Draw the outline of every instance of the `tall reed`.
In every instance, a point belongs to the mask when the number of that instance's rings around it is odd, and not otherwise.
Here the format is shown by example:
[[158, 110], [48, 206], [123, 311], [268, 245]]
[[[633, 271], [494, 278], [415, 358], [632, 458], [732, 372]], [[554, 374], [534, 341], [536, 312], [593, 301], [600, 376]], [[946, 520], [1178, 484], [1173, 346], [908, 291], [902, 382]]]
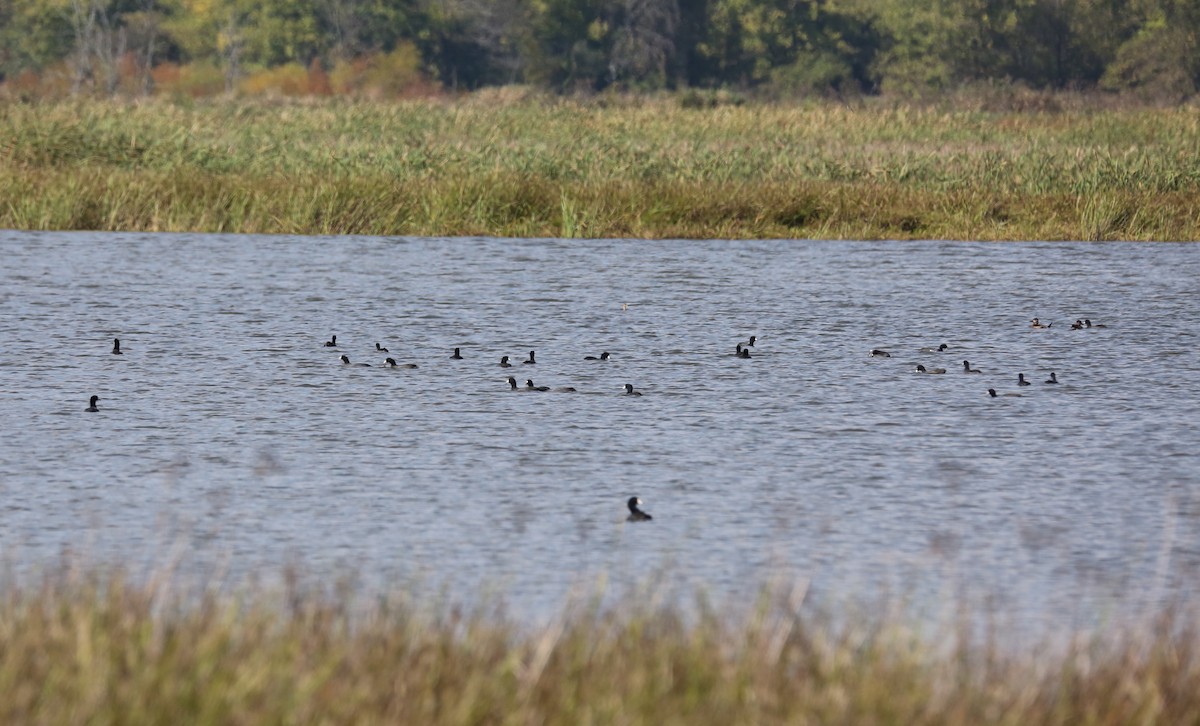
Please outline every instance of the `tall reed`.
[[668, 97], [610, 105], [532, 96], [507, 104], [484, 94], [459, 100], [395, 103], [220, 101], [194, 104], [161, 100], [134, 106], [92, 102], [0, 106], [0, 226], [33, 229], [164, 230], [261, 232], [532, 236], [945, 238], [950, 239], [1200, 239], [1200, 122], [1190, 109], [1091, 110], [1050, 113], [996, 113], [907, 107], [822, 105], [685, 108]]
[[728, 724], [733, 723], [1060, 724], [1195, 723], [1200, 717], [1200, 635], [1194, 619], [1168, 614], [1151, 626], [1074, 639], [1060, 648], [1017, 648], [1006, 637], [972, 635], [969, 626], [933, 633], [894, 619], [847, 615], [840, 624], [804, 612], [793, 598], [764, 596], [756, 607], [740, 614], [702, 606], [689, 613], [634, 597], [615, 609], [581, 601], [541, 626], [522, 625], [487, 605], [471, 610], [423, 607], [406, 598], [385, 599], [364, 612], [351, 609], [345, 596], [298, 588], [276, 593], [257, 589], [222, 595], [216, 587], [185, 598], [164, 582], [142, 584], [110, 574], [48, 580], [42, 587], [8, 587], [0, 600], [0, 717], [3, 723], [533, 723]]

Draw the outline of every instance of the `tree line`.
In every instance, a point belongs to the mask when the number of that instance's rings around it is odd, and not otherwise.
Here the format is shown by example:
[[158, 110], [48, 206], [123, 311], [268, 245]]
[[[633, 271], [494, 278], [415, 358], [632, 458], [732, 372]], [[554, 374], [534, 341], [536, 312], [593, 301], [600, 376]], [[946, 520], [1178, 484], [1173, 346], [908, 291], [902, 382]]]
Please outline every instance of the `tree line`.
[[0, 0], [0, 82], [25, 83], [54, 78], [72, 93], [151, 92], [182, 68], [230, 91], [242, 79], [274, 69], [301, 69], [311, 91], [315, 77], [326, 90], [349, 91], [373, 77], [383, 86], [419, 81], [457, 90], [522, 82], [561, 92], [585, 91], [732, 88], [780, 95], [933, 94], [974, 83], [1000, 81], [1038, 89], [1111, 90], [1176, 102], [1191, 97], [1200, 89], [1200, 3], [1196, 0]]

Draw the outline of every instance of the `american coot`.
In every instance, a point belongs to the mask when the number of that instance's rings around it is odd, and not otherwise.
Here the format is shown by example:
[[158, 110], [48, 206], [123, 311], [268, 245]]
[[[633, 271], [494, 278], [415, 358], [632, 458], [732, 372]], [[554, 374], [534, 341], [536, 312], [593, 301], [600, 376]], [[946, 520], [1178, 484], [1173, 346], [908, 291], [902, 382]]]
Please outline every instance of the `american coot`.
[[501, 367], [508, 368], [512, 366], [509, 362], [509, 356], [503, 356], [500, 360], [499, 366]]
[[756, 336], [752, 335], [751, 335], [747, 344], [748, 347], [754, 347], [756, 342]]
[[1032, 384], [1029, 381], [1025, 380], [1024, 374], [1019, 372], [1018, 377], [1018, 386], [1027, 386]]
[[506, 379], [509, 384], [512, 391], [527, 391], [531, 389], [526, 388], [522, 388], [518, 387], [517, 380], [511, 376]]
[[633, 384], [628, 383], [624, 385], [624, 389], [625, 395], [634, 396], [642, 396], [642, 393], [634, 390]]
[[1055, 372], [1050, 372], [1049, 376], [1050, 376], [1048, 380], [1044, 381], [1044, 383], [1049, 384], [1056, 384], [1058, 383]]
[[96, 403], [100, 398], [96, 395], [92, 395], [90, 398], [89, 407], [84, 410], [87, 412], [98, 412], [99, 410], [96, 405]]
[[120, 339], [114, 338], [112, 351], [112, 354], [119, 355], [123, 354], [120, 348]]
[[535, 386], [531, 379], [527, 379], [525, 386], [527, 390], [545, 392], [551, 389], [547, 386]]
[[999, 396], [1010, 397], [1019, 397], [1023, 394], [1014, 393], [1010, 393], [998, 394], [993, 388], [989, 388], [988, 391], [990, 397], [994, 398]]
[[536, 364], [535, 355], [535, 351], [531, 350], [529, 353], [529, 357], [528, 360], [522, 362], [525, 364]]
[[739, 358], [746, 359], [750, 359], [751, 355], [747, 349], [743, 347], [743, 344], [739, 342], [736, 346], [735, 356]]
[[595, 356], [585, 356], [584, 359], [587, 360], [594, 360], [607, 361], [611, 355], [607, 352], [602, 352], [599, 357]]
[[337, 347], [337, 342], [336, 344], [337, 335], [331, 336], [331, 340], [324, 343], [324, 347]]
[[931, 368], [927, 369], [924, 365], [917, 365], [915, 371], [919, 373], [928, 374], [944, 374], [947, 370], [943, 368]]
[[919, 349], [919, 352], [928, 353], [933, 353], [940, 352], [946, 350], [949, 346], [944, 343], [935, 348], [931, 347], [923, 347]]
[[386, 347], [382, 347], [380, 343], [376, 341], [375, 347], [378, 353], [379, 352], [386, 352], [384, 353], [390, 352]]
[[453, 353], [449, 358], [459, 360], [463, 359], [460, 353], [460, 348], [455, 347]]
[[963, 360], [963, 373], [979, 373], [983, 372], [980, 369], [972, 368], [967, 360]]
[[396, 362], [394, 358], [388, 357], [385, 361], [388, 367], [395, 368], [415, 369], [418, 368], [418, 364], [409, 363], [401, 365]]
[[637, 521], [647, 521], [652, 520], [652, 516], [638, 508], [642, 502], [637, 496], [628, 498], [627, 505], [630, 511], [626, 521], [632, 522]]
[[891, 357], [890, 353], [884, 350], [880, 349], [872, 349], [868, 352], [870, 357], [878, 357], [889, 358]]

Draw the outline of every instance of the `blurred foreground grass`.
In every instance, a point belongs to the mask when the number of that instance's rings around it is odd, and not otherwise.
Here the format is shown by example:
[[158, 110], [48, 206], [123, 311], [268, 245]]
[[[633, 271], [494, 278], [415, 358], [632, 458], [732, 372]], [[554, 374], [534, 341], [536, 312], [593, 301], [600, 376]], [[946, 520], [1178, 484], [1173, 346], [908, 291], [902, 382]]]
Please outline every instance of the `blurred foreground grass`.
[[94, 723], [680, 724], [844, 723], [855, 724], [1067, 724], [1194, 723], [1200, 722], [1200, 632], [1189, 617], [1165, 615], [1154, 625], [1071, 641], [1062, 647], [1019, 650], [1003, 632], [964, 637], [968, 627], [936, 637], [887, 618], [829, 627], [821, 617], [798, 614], [795, 598], [764, 596], [748, 614], [734, 615], [701, 606], [689, 614], [633, 597], [614, 609], [589, 605], [569, 606], [546, 626], [519, 625], [495, 611], [427, 610], [396, 600], [381, 600], [366, 611], [349, 612], [346, 598], [294, 588], [275, 594], [259, 591], [180, 597], [163, 581], [140, 585], [119, 578], [63, 577], [38, 587], [7, 586], [0, 602], [0, 722], [17, 724]]
[[133, 106], [98, 101], [0, 106], [0, 228], [335, 234], [549, 236], [695, 238], [1200, 239], [1200, 115], [1193, 109], [1071, 109], [1048, 112], [997, 112], [883, 105], [762, 105], [686, 108], [670, 97], [599, 102], [483, 93], [461, 99], [393, 103], [222, 101], [191, 103], [156, 100]]

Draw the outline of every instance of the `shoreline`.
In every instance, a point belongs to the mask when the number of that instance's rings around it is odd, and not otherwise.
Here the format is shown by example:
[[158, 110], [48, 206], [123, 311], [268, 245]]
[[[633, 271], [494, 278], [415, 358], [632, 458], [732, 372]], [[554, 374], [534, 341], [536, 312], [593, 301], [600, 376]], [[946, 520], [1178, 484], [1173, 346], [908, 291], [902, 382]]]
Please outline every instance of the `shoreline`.
[[0, 113], [0, 227], [29, 230], [223, 232], [280, 234], [685, 239], [805, 239], [1037, 241], [1200, 241], [1200, 166], [1196, 161], [1200, 122], [1186, 109], [1067, 111], [1057, 113], [945, 111], [916, 107], [750, 106], [686, 109], [668, 100], [654, 99], [635, 107], [601, 108], [572, 100], [489, 104], [479, 101], [384, 104], [154, 101], [134, 106], [95, 101], [5, 107]]

